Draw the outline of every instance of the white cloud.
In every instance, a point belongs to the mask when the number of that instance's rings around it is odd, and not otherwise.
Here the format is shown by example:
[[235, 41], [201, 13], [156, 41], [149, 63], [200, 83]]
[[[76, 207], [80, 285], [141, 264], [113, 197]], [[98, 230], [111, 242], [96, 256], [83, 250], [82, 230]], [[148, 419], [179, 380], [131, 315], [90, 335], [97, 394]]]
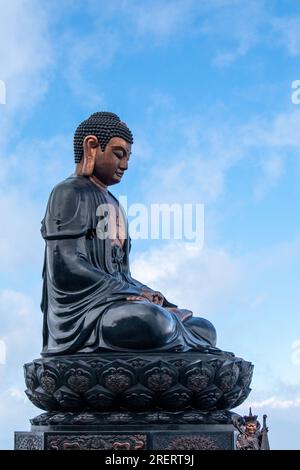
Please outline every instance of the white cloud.
[[157, 39], [162, 39], [174, 34], [178, 34], [182, 27], [186, 26], [192, 19], [192, 14], [195, 8], [195, 2], [188, 0], [179, 0], [175, 1], [170, 1], [166, 2], [162, 1], [157, 1], [141, 4], [140, 2], [135, 4], [132, 12], [131, 8], [131, 16], [135, 29], [138, 34], [146, 35], [150, 35]]
[[271, 189], [276, 186], [283, 174], [284, 168], [284, 156], [275, 155], [271, 155], [270, 157], [263, 159], [261, 164], [262, 170], [262, 174], [260, 179], [257, 185], [254, 189], [254, 195], [257, 200], [259, 200]]
[[[112, 62], [120, 51], [128, 50], [134, 52], [169, 44], [171, 40], [175, 41], [189, 37], [195, 39], [195, 46], [200, 48], [203, 37], [208, 35], [217, 40], [214, 49], [218, 49], [218, 43], [225, 44], [226, 49], [215, 53], [214, 63], [219, 66], [227, 65], [244, 55], [261, 40], [260, 28], [265, 19], [265, 11], [263, 2], [255, 0], [247, 4], [239, 0], [204, 0], [200, 2], [196, 0], [153, 0], [149, 2], [141, 2], [134, 0], [124, 0], [118, 3], [95, 0], [89, 0], [86, 10], [90, 16], [91, 33], [88, 38], [82, 37], [79, 40], [68, 33], [66, 38], [75, 44], [79, 45], [79, 60], [77, 64], [75, 59], [73, 45], [70, 49], [71, 53], [72, 75], [80, 84], [85, 72], [83, 63], [88, 63], [90, 67], [93, 62], [104, 61]], [[111, 25], [112, 20], [119, 26], [112, 31]]]
[[278, 278], [282, 278], [283, 270], [288, 269], [289, 265], [299, 258], [300, 254], [300, 240], [299, 237], [293, 240], [277, 243], [252, 251], [252, 250], [245, 254], [245, 263], [249, 268], [249, 272], [253, 276], [257, 278], [260, 276], [264, 277], [267, 272], [278, 272]]
[[256, 401], [249, 401], [247, 405], [251, 406], [252, 410], [259, 409], [264, 409], [268, 408], [273, 409], [278, 409], [285, 410], [293, 408], [299, 408], [300, 406], [300, 396], [296, 397], [293, 399], [285, 399], [280, 397], [272, 396], [270, 397], [262, 400]]
[[3, 387], [0, 388], [0, 422], [4, 424], [0, 429], [0, 449], [13, 449], [14, 441], [14, 431], [28, 431], [30, 427], [29, 419], [34, 416], [38, 415], [41, 411], [32, 405], [25, 395], [23, 391], [25, 387], [23, 385], [22, 369], [20, 367], [19, 373], [15, 373], [16, 378], [13, 386], [7, 388]]
[[[170, 109], [165, 117], [151, 118], [153, 125], [148, 126], [148, 133], [153, 137], [152, 142], [148, 141], [146, 146], [148, 159], [155, 154], [156, 162], [141, 181], [141, 192], [144, 196], [146, 203], [154, 202], [177, 203], [203, 203], [207, 205], [218, 202], [225, 192], [231, 188], [226, 185], [226, 176], [244, 159], [255, 170], [255, 182], [245, 180], [251, 187], [245, 189], [245, 193], [253, 192], [258, 201], [279, 184], [284, 173], [286, 163], [297, 164], [297, 155], [300, 150], [300, 139], [298, 130], [300, 123], [300, 110], [295, 110], [284, 112], [274, 116], [271, 120], [256, 116], [255, 120], [244, 123], [236, 122], [229, 118], [225, 122], [221, 119], [216, 122], [215, 115], [216, 110], [211, 110], [204, 119], [198, 115], [182, 116], [170, 104]], [[164, 129], [164, 138], [162, 142], [161, 129]], [[140, 153], [141, 143], [137, 149]], [[171, 163], [168, 155], [172, 156]], [[145, 162], [137, 164], [142, 166]]]
[[83, 101], [88, 109], [94, 110], [105, 106], [105, 95], [101, 88], [99, 80], [95, 86], [89, 79], [90, 70], [104, 70], [110, 67], [120, 47], [120, 40], [117, 34], [109, 30], [105, 30], [101, 27], [96, 29], [88, 35], [80, 36], [67, 33], [65, 39], [67, 45], [67, 56], [64, 65], [64, 76], [74, 94]]
[[249, 145], [262, 146], [273, 148], [271, 147], [282, 149], [286, 147], [298, 150], [300, 149], [300, 138], [298, 130], [300, 123], [300, 109], [292, 109], [294, 110], [278, 113], [280, 114], [274, 116], [272, 120], [263, 118], [257, 115], [253, 121], [241, 127], [241, 131], [242, 143]]
[[208, 314], [213, 315], [218, 312], [224, 312], [224, 305], [228, 306], [235, 298], [239, 288], [241, 275], [239, 262], [223, 250], [213, 249], [202, 250], [192, 244], [180, 242], [169, 244], [161, 248], [152, 249], [137, 256], [131, 264], [132, 273], [135, 278], [155, 289], [159, 290], [172, 302], [178, 303], [182, 307], [191, 308], [197, 316]]
[[27, 113], [31, 110], [47, 89], [49, 78], [49, 72], [53, 59], [53, 53], [49, 39], [48, 20], [44, 6], [36, 0], [13, 0], [9, 2], [1, 1], [0, 28], [0, 54], [1, 58], [0, 69], [0, 78], [6, 82], [6, 105], [1, 108], [1, 115], [0, 119], [2, 144], [14, 132], [14, 139], [16, 132], [12, 126], [11, 118], [18, 110], [18, 129]]
[[300, 340], [296, 340], [292, 343], [291, 347], [293, 350], [292, 356], [291, 357], [291, 361], [293, 365], [300, 365]]
[[1, 217], [5, 222], [6, 230], [2, 230], [0, 234], [0, 249], [1, 271], [6, 274], [17, 269], [20, 276], [30, 261], [31, 267], [36, 263], [41, 262], [42, 250], [43, 251], [41, 237], [39, 233], [41, 216], [41, 212], [35, 203], [25, 198], [22, 192], [16, 190], [0, 197], [0, 207]]
[[195, 0], [151, 0], [151, 2], [140, 2], [137, 0], [124, 0], [117, 4], [112, 1], [109, 5], [106, 1], [93, 0], [89, 2], [88, 7], [92, 15], [101, 21], [104, 27], [111, 22], [113, 17], [116, 21], [121, 17], [120, 28], [121, 33], [127, 32], [135, 40], [139, 41], [144, 37], [147, 39], [151, 38], [152, 42], [147, 44], [147, 47], [160, 44], [160, 42], [180, 33], [185, 28], [190, 26], [198, 17], [202, 12], [214, 7], [216, 3], [220, 4], [220, 0], [210, 0], [209, 4], [206, 0], [200, 3]]
[[[85, 106], [89, 109], [93, 109], [106, 106], [106, 95], [101, 87], [101, 72], [106, 71], [121, 54], [159, 46], [164, 41], [178, 34], [183, 27], [187, 25], [192, 18], [195, 4], [194, 0], [165, 1], [157, 0], [142, 3], [137, 1], [107, 2], [97, 0], [87, 2], [85, 13], [89, 12], [90, 34], [74, 34], [73, 28], [65, 30], [63, 39], [67, 46], [67, 52], [64, 64], [64, 75], [72, 91], [85, 102]], [[95, 70], [100, 75], [96, 87], [89, 78], [90, 72]], [[110, 27], [113, 20], [115, 27]]]
[[18, 401], [22, 400], [20, 401], [26, 402], [28, 399], [24, 393], [23, 388], [22, 390], [18, 388], [14, 387], [13, 387], [9, 389], [8, 390], [9, 396], [16, 399]]
[[0, 232], [0, 272], [18, 271], [20, 273], [25, 272], [29, 259], [31, 267], [42, 268], [43, 242], [40, 232], [41, 221], [44, 215], [48, 196], [53, 186], [73, 172], [74, 165], [72, 161], [72, 141], [71, 136], [58, 135], [46, 140], [20, 141], [13, 152], [3, 159], [0, 169], [0, 184], [3, 192], [0, 198], [0, 206], [1, 220], [5, 222], [5, 229]]
[[[246, 3], [239, 1], [223, 2], [208, 14], [203, 23], [199, 28], [203, 35], [209, 36], [212, 41], [215, 41], [214, 48], [216, 51], [212, 63], [219, 67], [228, 66], [244, 55], [261, 41], [262, 35], [261, 30], [266, 18], [264, 3], [258, 0]], [[222, 50], [219, 44], [221, 44]]]
[[6, 152], [6, 158], [3, 159], [0, 171], [0, 184], [8, 191], [22, 185], [22, 201], [25, 198], [31, 198], [37, 194], [41, 197], [46, 192], [61, 180], [70, 174], [74, 169], [74, 165], [72, 157], [73, 152], [71, 135], [55, 135], [47, 139], [21, 139], [11, 152]]
[[290, 16], [274, 18], [271, 23], [277, 36], [278, 42], [287, 48], [288, 52], [293, 56], [299, 55], [300, 51], [300, 16], [294, 15], [295, 16]]
[[43, 9], [38, 1], [34, 0], [29, 1], [19, 0], [12, 0], [11, 2], [1, 2], [0, 33], [0, 52], [1, 56], [0, 75], [7, 85], [8, 89], [8, 96], [7, 105], [10, 109], [14, 109], [20, 105], [31, 104], [40, 94], [45, 88], [46, 82], [44, 73], [51, 63], [52, 57], [51, 47], [49, 41], [47, 27], [47, 18]]
[[1, 313], [6, 316], [9, 316], [9, 312], [15, 312], [17, 316], [26, 316], [30, 315], [32, 308], [32, 304], [29, 298], [22, 293], [11, 290], [6, 289], [0, 293], [0, 297]]
[[2, 339], [5, 343], [6, 359], [6, 367], [11, 367], [15, 365], [22, 367], [23, 361], [33, 359], [38, 353], [41, 348], [42, 322], [42, 315], [38, 305], [39, 299], [31, 299], [29, 296], [22, 292], [7, 289], [0, 292], [0, 305], [1, 333]]
[[[208, 113], [205, 119], [201, 116], [181, 116], [174, 108], [169, 107], [166, 117], [152, 118], [153, 126], [148, 132], [152, 137], [152, 142], [156, 142], [156, 149], [149, 153], [156, 156], [156, 165], [151, 168], [150, 172], [142, 182], [143, 194], [147, 194], [147, 202], [182, 202], [186, 203], [195, 202], [199, 203], [203, 202], [207, 203], [214, 202], [220, 197], [224, 189], [224, 177], [227, 170], [243, 156], [245, 150], [239, 138], [240, 127], [236, 126], [234, 130], [231, 125], [218, 122], [211, 116], [213, 112]], [[163, 128], [163, 140], [161, 133]]]
[[29, 429], [29, 424], [28, 419], [33, 415], [38, 415], [38, 410], [29, 401], [24, 393], [25, 386], [23, 372], [23, 364], [30, 361], [39, 356], [39, 352], [41, 348], [42, 322], [42, 315], [37, 304], [37, 299], [33, 299], [28, 295], [20, 291], [6, 289], [0, 292], [0, 295], [1, 343], [5, 344], [5, 356], [1, 358], [4, 359], [0, 368], [0, 422], [6, 424], [0, 428], [0, 449], [13, 448], [13, 433], [17, 430], [25, 430]]

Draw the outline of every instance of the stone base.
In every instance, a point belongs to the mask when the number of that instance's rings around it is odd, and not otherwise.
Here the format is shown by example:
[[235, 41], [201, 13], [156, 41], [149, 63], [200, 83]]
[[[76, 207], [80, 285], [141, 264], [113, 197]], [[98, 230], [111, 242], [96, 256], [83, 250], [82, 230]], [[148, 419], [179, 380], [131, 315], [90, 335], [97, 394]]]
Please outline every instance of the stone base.
[[213, 354], [204, 354], [196, 352], [180, 353], [112, 353], [43, 357], [25, 365], [26, 394], [37, 407], [49, 411], [31, 420], [32, 427], [31, 432], [15, 432], [15, 449], [54, 449], [153, 450], [172, 450], [235, 449], [234, 414], [228, 411], [242, 403], [249, 394], [253, 368], [252, 364], [229, 353], [220, 351]]
[[[153, 416], [153, 424], [149, 424], [151, 416], [135, 416], [131, 413], [131, 418], [137, 423], [148, 421], [147, 424], [119, 424], [118, 415], [114, 416], [116, 424], [88, 425], [81, 424], [81, 419], [76, 420], [80, 424], [66, 425], [52, 425], [40, 426], [32, 425], [32, 432], [15, 432], [15, 450], [138, 450], [166, 450], [173, 451], [196, 450], [235, 450], [236, 432], [233, 424], [193, 424], [198, 417], [189, 415], [185, 416], [169, 416], [169, 423], [163, 423], [164, 419], [168, 422], [168, 413], [162, 413], [161, 417]], [[77, 417], [73, 414], [73, 424]], [[183, 424], [190, 420], [192, 424]], [[202, 421], [200, 416], [197, 421]], [[181, 419], [181, 424], [177, 423]]]
[[205, 410], [210, 411], [231, 409], [241, 404], [249, 396], [253, 367], [251, 363], [220, 350], [220, 354], [203, 354], [198, 352], [153, 354], [149, 353], [110, 353], [45, 357], [34, 361], [25, 365], [26, 394], [33, 404], [46, 411], [77, 412], [88, 410], [102, 412], [124, 410], [136, 412], [160, 410], [178, 411], [188, 409]]

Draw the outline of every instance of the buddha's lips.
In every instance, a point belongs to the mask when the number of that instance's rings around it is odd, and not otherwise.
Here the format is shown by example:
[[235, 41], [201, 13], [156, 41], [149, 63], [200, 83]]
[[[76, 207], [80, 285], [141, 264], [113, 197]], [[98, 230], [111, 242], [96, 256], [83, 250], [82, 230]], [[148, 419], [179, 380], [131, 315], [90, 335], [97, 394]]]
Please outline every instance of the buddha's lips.
[[119, 177], [121, 178], [124, 174], [123, 172], [116, 172], [115, 174]]

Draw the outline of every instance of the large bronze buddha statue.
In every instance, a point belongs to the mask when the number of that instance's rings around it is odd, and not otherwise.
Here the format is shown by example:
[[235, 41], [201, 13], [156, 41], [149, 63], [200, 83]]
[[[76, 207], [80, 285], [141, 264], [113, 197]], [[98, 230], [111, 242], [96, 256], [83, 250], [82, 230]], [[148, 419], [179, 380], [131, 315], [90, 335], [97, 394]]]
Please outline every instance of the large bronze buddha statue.
[[126, 217], [118, 202], [108, 190], [109, 186], [119, 183], [128, 167], [133, 139], [130, 130], [114, 113], [97, 112], [81, 123], [75, 132], [74, 143], [76, 169], [75, 173], [56, 186], [51, 193], [42, 225], [42, 235], [46, 243], [43, 277], [43, 290], [42, 309], [44, 316], [43, 339], [43, 355], [94, 353], [101, 351], [144, 351], [148, 352], [196, 350], [200, 352], [216, 352], [216, 331], [208, 320], [194, 316], [189, 310], [183, 310], [171, 303], [160, 293], [132, 278], [129, 266], [130, 239], [128, 234]]
[[41, 305], [44, 316], [42, 357], [24, 365], [26, 388], [25, 393], [34, 405], [46, 411], [30, 420], [32, 425], [31, 432], [15, 432], [15, 448], [58, 450], [73, 449], [126, 450], [171, 450], [234, 449], [234, 424], [239, 425], [241, 419], [229, 410], [241, 404], [249, 396], [253, 365], [234, 355], [216, 348], [216, 331], [210, 322], [172, 304], [163, 295], [132, 278], [129, 267], [130, 240], [126, 216], [115, 197], [108, 190], [109, 186], [119, 183], [128, 167], [133, 139], [129, 128], [113, 113], [97, 112], [81, 123], [75, 132], [74, 143], [76, 168], [75, 173], [57, 185], [51, 193], [42, 225], [42, 234], [46, 243], [43, 276], [43, 296]]

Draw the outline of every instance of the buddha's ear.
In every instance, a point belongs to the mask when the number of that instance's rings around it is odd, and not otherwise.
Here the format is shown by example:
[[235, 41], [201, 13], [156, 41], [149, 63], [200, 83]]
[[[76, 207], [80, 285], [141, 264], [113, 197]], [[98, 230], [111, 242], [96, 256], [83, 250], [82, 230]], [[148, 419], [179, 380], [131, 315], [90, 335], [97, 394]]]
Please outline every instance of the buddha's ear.
[[90, 176], [93, 174], [97, 153], [99, 150], [99, 143], [97, 137], [93, 135], [89, 135], [84, 138], [83, 144], [83, 158], [76, 168], [76, 174], [83, 176]]

